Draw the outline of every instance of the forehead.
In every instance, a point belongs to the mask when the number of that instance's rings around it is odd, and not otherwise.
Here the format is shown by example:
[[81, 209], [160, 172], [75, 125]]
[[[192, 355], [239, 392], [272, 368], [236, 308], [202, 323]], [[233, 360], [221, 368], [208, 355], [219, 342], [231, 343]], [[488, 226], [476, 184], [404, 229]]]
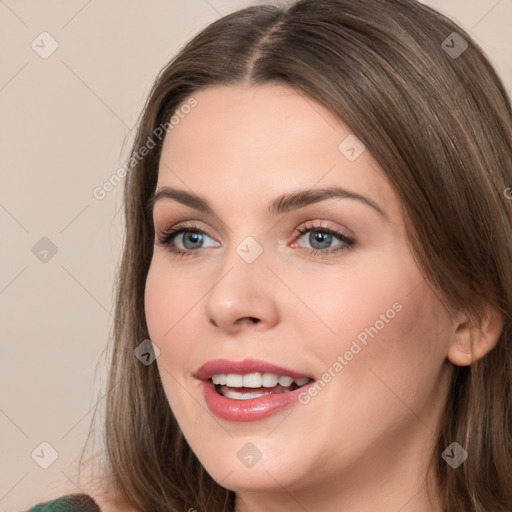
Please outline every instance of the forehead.
[[[240, 160], [257, 157], [257, 161], [286, 155], [290, 158], [295, 154], [308, 150], [309, 144], [303, 147], [298, 143], [324, 140], [324, 148], [331, 146], [331, 150], [336, 151], [338, 139], [349, 133], [348, 129], [340, 124], [329, 111], [310, 98], [289, 87], [274, 84], [254, 86], [220, 86], [210, 87], [193, 95], [197, 104], [169, 133], [164, 142], [164, 153], [171, 152], [173, 156], [179, 158], [185, 155], [189, 158], [202, 157], [196, 150], [200, 149], [204, 152], [214, 152], [226, 159], [237, 155]], [[289, 148], [294, 145], [294, 151], [290, 153]]]
[[382, 197], [385, 203], [393, 200], [393, 194], [379, 166], [366, 149], [356, 160], [350, 161], [339, 147], [350, 137], [354, 137], [348, 127], [337, 119], [329, 110], [307, 95], [284, 85], [269, 84], [254, 86], [214, 86], [192, 95], [197, 103], [169, 132], [164, 140], [157, 187], [168, 186], [187, 187], [204, 196], [210, 196], [212, 192], [232, 200], [243, 192], [245, 196], [270, 198], [284, 192], [306, 187], [337, 185], [375, 197]]

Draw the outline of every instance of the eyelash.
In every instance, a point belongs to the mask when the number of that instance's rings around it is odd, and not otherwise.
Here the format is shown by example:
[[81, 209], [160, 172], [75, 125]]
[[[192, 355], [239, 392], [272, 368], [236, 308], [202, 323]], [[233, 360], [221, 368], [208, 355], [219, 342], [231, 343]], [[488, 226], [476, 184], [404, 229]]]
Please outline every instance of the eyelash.
[[[324, 233], [331, 235], [339, 239], [344, 244], [335, 248], [321, 249], [312, 249], [304, 248], [306, 254], [316, 256], [325, 257], [331, 254], [349, 250], [356, 244], [355, 240], [347, 235], [332, 228], [326, 227], [319, 225], [306, 225], [300, 229], [296, 229], [296, 234], [299, 238], [310, 231]], [[161, 233], [157, 238], [157, 244], [166, 248], [172, 254], [176, 256], [192, 256], [199, 252], [202, 248], [191, 250], [183, 250], [174, 248], [171, 243], [179, 234], [189, 232], [197, 232], [212, 238], [208, 233], [194, 225], [187, 225], [185, 226], [180, 224], [169, 229]]]

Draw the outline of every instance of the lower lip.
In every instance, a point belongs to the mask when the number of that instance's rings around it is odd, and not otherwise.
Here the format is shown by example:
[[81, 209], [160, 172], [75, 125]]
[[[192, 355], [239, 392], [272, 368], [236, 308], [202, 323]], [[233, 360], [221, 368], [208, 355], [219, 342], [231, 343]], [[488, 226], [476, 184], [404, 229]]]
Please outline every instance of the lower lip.
[[218, 417], [226, 421], [241, 422], [247, 422], [261, 420], [271, 416], [298, 402], [299, 395], [312, 385], [314, 381], [292, 391], [263, 396], [256, 398], [244, 400], [239, 400], [227, 398], [216, 392], [214, 384], [210, 381], [201, 381], [201, 389], [207, 405], [210, 411]]

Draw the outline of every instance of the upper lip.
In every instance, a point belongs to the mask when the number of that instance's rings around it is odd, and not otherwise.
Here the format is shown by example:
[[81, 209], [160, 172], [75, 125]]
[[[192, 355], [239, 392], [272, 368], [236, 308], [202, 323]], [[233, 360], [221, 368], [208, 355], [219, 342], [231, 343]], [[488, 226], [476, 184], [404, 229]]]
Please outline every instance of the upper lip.
[[262, 360], [248, 358], [240, 361], [224, 359], [218, 359], [206, 362], [195, 372], [194, 376], [199, 379], [204, 381], [209, 380], [214, 374], [239, 374], [243, 375], [256, 372], [265, 373], [272, 373], [281, 376], [289, 376], [295, 379], [306, 377], [314, 379], [311, 375], [293, 370]]

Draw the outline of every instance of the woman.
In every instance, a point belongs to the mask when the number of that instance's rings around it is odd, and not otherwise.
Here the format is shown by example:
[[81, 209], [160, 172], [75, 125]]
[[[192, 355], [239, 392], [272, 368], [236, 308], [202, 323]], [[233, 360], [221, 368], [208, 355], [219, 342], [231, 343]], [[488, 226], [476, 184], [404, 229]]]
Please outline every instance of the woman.
[[106, 454], [100, 491], [90, 492], [103, 510], [243, 512], [266, 511], [512, 511], [512, 328], [512, 113], [505, 89], [481, 50], [462, 28], [415, 0], [301, 0], [285, 7], [257, 6], [224, 17], [200, 32], [159, 75], [143, 111], [125, 184], [126, 241], [119, 276], [114, 340], [106, 409]]

